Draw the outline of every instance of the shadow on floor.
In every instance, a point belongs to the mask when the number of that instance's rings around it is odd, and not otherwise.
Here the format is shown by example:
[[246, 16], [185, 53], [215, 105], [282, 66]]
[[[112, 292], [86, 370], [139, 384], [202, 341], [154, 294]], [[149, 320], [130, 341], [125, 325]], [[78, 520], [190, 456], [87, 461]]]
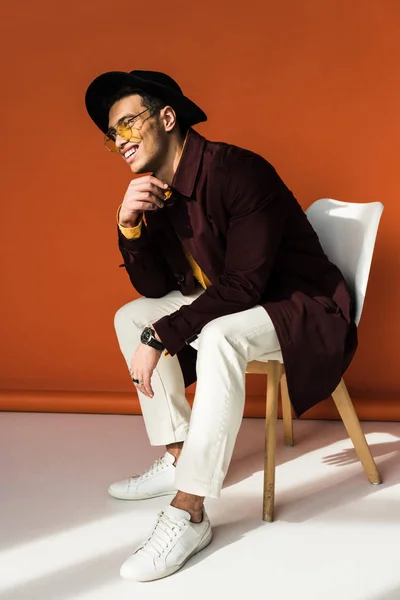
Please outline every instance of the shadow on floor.
[[129, 545], [118, 549], [105, 555], [84, 561], [78, 564], [48, 575], [41, 575], [38, 579], [28, 581], [0, 595], [1, 600], [69, 600], [88, 591], [99, 588], [113, 581], [119, 582], [119, 570], [122, 563], [132, 553], [133, 547]]
[[[383, 481], [382, 485], [371, 485], [368, 481], [361, 465], [358, 474], [352, 472], [349, 476], [344, 478], [339, 474], [340, 480], [335, 472], [329, 479], [315, 480], [311, 485], [308, 481], [304, 486], [297, 486], [282, 493], [279, 497], [281, 509], [277, 508], [277, 519], [293, 523], [299, 523], [323, 514], [325, 521], [338, 519], [342, 522], [348, 518], [352, 521], [393, 521], [398, 510], [394, 501], [379, 499], [379, 511], [373, 511], [373, 506], [356, 512], [333, 514], [327, 517], [326, 513], [372, 495], [384, 488], [389, 488], [399, 483], [400, 476], [399, 471], [400, 442], [390, 442], [386, 444], [370, 444], [371, 453], [375, 456], [388, 456], [377, 463]], [[358, 462], [354, 450], [350, 449], [343, 451], [344, 458], [354, 454], [355, 458], [353, 462]], [[385, 447], [384, 453], [379, 454], [382, 450], [381, 446]], [[386, 502], [386, 511], [381, 505]]]
[[[399, 483], [400, 479], [399, 465], [400, 449], [400, 441], [395, 441], [369, 445], [374, 458], [379, 459], [378, 466], [384, 484], [376, 486], [369, 483], [353, 447], [349, 447], [338, 453], [324, 457], [323, 462], [332, 467], [332, 476], [325, 476], [312, 482], [307, 481], [304, 485], [295, 485], [289, 490], [279, 492], [279, 481], [276, 485], [276, 505], [275, 518], [286, 522], [299, 523], [371, 495], [381, 489], [390, 487]], [[294, 448], [286, 448], [281, 445], [277, 448], [276, 466], [281, 465], [300, 456], [342, 440], [351, 446], [351, 441], [344, 437], [340, 427], [336, 427], [322, 443], [319, 435], [312, 436], [308, 431], [307, 443], [301, 444], [301, 440]], [[264, 470], [264, 455], [259, 450], [238, 459], [233, 459], [223, 487], [227, 488]], [[395, 506], [389, 499], [386, 509], [373, 517], [383, 521], [393, 520], [395, 513]], [[339, 467], [359, 463], [359, 472], [343, 475]], [[376, 426], [367, 425], [363, 430], [367, 433], [376, 431]], [[350, 517], [362, 520], [367, 516], [361, 513]], [[259, 506], [262, 504], [262, 490], [260, 490]], [[341, 520], [346, 519], [345, 515], [341, 514]], [[257, 445], [258, 439], [252, 442]]]

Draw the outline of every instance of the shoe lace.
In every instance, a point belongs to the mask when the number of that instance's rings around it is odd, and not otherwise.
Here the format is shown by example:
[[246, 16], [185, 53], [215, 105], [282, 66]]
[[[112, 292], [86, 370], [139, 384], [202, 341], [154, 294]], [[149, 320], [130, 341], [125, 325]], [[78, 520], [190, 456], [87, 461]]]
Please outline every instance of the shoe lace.
[[142, 551], [152, 556], [155, 554], [159, 557], [164, 553], [173, 542], [177, 535], [184, 530], [185, 526], [184, 521], [178, 522], [173, 520], [163, 512], [160, 512], [156, 523], [149, 537], [138, 550]]
[[163, 456], [162, 458], [157, 459], [149, 469], [143, 473], [138, 475], [134, 475], [130, 477], [130, 481], [135, 480], [142, 478], [145, 479], [156, 472], [157, 472], [165, 468], [165, 464]]

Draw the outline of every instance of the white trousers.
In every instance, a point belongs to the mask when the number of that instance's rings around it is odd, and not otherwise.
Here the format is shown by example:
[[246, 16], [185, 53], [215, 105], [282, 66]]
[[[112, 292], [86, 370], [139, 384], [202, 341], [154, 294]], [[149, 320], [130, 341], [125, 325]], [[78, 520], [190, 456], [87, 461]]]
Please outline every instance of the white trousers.
[[[260, 305], [248, 310], [218, 318], [207, 324], [193, 345], [197, 344], [197, 387], [192, 411], [185, 395], [184, 381], [178, 358], [162, 355], [151, 379], [154, 397], [149, 398], [138, 392], [139, 398], [149, 440], [152, 445], [164, 445], [184, 441], [184, 447], [176, 468], [176, 489], [195, 495], [218, 498], [226, 475], [243, 415], [245, 396], [245, 372], [247, 361], [264, 359], [266, 354], [279, 350], [279, 343], [271, 320], [267, 312]], [[129, 303], [117, 311], [115, 318], [115, 327], [120, 347], [128, 367], [140, 342], [140, 336], [144, 327], [194, 301], [204, 291], [200, 289], [194, 295], [184, 296], [177, 290], [160, 299], [140, 298]]]

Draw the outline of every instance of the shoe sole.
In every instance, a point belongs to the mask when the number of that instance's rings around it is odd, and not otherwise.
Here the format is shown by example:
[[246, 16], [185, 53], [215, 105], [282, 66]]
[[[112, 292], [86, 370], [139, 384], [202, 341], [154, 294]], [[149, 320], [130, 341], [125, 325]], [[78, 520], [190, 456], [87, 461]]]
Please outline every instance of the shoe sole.
[[148, 494], [134, 495], [126, 493], [127, 494], [114, 492], [110, 488], [108, 490], [109, 495], [116, 499], [125, 500], [129, 500], [133, 501], [138, 500], [143, 500], [169, 495], [176, 495], [177, 490], [166, 491], [158, 492], [160, 493]]
[[150, 578], [142, 579], [138, 579], [134, 581], [141, 582], [148, 582], [157, 580], [168, 577], [183, 568], [190, 559], [202, 550], [206, 548], [211, 542], [213, 537], [211, 527], [205, 539], [201, 542], [200, 546], [195, 549], [184, 561], [181, 565], [177, 566], [171, 567], [164, 572], [158, 575], [154, 576]]

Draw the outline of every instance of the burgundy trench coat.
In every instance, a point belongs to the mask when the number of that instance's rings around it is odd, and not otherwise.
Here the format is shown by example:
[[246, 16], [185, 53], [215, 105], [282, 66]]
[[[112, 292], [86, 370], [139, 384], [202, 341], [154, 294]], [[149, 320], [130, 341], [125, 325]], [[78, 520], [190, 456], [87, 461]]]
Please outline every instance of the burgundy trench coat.
[[190, 267], [181, 246], [180, 239], [213, 284], [193, 303], [156, 322], [154, 326], [168, 351], [179, 358], [186, 386], [196, 381], [196, 351], [189, 346], [206, 324], [216, 318], [262, 305], [271, 317], [282, 349], [290, 397], [297, 416], [333, 393], [357, 348], [357, 331], [354, 323], [352, 301], [341, 272], [324, 254], [317, 236], [296, 199], [267, 161], [255, 153], [227, 144], [210, 142], [191, 129], [172, 186], [173, 195], [164, 208], [146, 215], [147, 224], [138, 239], [129, 240], [118, 231], [119, 247], [132, 284], [139, 294], [153, 298], [162, 297], [174, 289], [185, 295], [192, 293], [196, 284]]

